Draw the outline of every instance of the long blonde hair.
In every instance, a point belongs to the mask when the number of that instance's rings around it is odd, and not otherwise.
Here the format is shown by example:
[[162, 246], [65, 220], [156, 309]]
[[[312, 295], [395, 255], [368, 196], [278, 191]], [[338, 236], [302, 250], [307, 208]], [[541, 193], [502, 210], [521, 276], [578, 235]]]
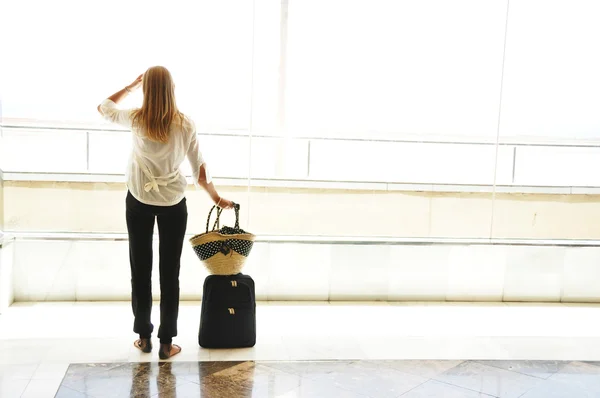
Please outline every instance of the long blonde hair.
[[150, 68], [144, 73], [142, 82], [143, 90], [143, 103], [141, 108], [133, 111], [133, 125], [142, 131], [150, 140], [163, 143], [168, 142], [170, 129], [172, 123], [178, 123], [183, 126], [185, 116], [177, 108], [175, 97], [173, 80], [170, 73], [165, 67], [159, 66], [155, 66]]

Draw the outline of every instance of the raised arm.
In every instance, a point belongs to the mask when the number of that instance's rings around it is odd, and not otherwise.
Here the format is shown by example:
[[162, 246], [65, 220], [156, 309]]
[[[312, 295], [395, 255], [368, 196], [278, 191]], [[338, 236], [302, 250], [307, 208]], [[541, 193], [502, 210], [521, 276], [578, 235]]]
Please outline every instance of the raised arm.
[[130, 127], [130, 111], [117, 109], [116, 105], [120, 102], [130, 93], [141, 87], [143, 75], [140, 75], [133, 83], [118, 91], [103, 101], [97, 108], [99, 113], [108, 120], [126, 127]]

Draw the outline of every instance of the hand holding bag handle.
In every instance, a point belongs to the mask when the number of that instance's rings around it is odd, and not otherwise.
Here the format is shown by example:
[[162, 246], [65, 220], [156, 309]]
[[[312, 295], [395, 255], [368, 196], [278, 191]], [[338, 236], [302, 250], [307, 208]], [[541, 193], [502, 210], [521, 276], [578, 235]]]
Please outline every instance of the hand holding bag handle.
[[[223, 208], [221, 208], [215, 205], [211, 209], [208, 216], [206, 226], [206, 233], [210, 232], [209, 231], [210, 220], [214, 209], [217, 208], [217, 216], [214, 224], [213, 225], [212, 231], [214, 231], [220, 228], [220, 217], [223, 210]], [[236, 217], [235, 227], [233, 228], [238, 229], [239, 229], [239, 217], [240, 205], [235, 203], [234, 204], [234, 208]]]

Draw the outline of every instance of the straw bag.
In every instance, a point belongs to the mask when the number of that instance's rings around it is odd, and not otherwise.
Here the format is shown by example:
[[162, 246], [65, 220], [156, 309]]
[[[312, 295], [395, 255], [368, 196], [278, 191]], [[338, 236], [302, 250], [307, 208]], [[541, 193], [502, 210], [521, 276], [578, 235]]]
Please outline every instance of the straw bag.
[[240, 273], [247, 258], [253, 246], [255, 236], [239, 228], [239, 212], [240, 206], [235, 203], [234, 208], [236, 217], [235, 228], [225, 226], [219, 229], [220, 217], [223, 209], [218, 207], [217, 216], [211, 232], [209, 232], [209, 226], [212, 213], [216, 206], [211, 209], [208, 216], [205, 233], [196, 235], [189, 240], [196, 254], [211, 274], [216, 275], [234, 275]]

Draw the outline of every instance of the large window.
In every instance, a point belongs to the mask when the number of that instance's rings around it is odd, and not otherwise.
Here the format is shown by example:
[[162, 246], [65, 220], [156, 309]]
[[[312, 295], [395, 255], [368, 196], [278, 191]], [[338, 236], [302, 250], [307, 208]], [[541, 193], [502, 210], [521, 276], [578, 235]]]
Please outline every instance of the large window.
[[[600, 44], [600, 3], [595, 0], [429, 0], [272, 0], [174, 1], [170, 2], [106, 0], [100, 4], [71, 0], [0, 2], [0, 34], [2, 57], [0, 64], [1, 166], [14, 172], [121, 174], [128, 150], [128, 137], [102, 121], [94, 109], [99, 101], [128, 83], [149, 66], [162, 63], [173, 72], [180, 108], [194, 118], [200, 131], [203, 150], [219, 183], [246, 187], [253, 220], [268, 234], [325, 234], [450, 237], [579, 237], [574, 225], [585, 218], [580, 194], [596, 193], [600, 185]], [[287, 224], [266, 215], [282, 206], [293, 215]], [[551, 222], [546, 213], [570, 222], [554, 229], [535, 229]], [[560, 201], [539, 196], [526, 201], [516, 194], [563, 195]], [[125, 105], [139, 104], [140, 92]], [[60, 148], [62, 156], [56, 157], [50, 148]]]

